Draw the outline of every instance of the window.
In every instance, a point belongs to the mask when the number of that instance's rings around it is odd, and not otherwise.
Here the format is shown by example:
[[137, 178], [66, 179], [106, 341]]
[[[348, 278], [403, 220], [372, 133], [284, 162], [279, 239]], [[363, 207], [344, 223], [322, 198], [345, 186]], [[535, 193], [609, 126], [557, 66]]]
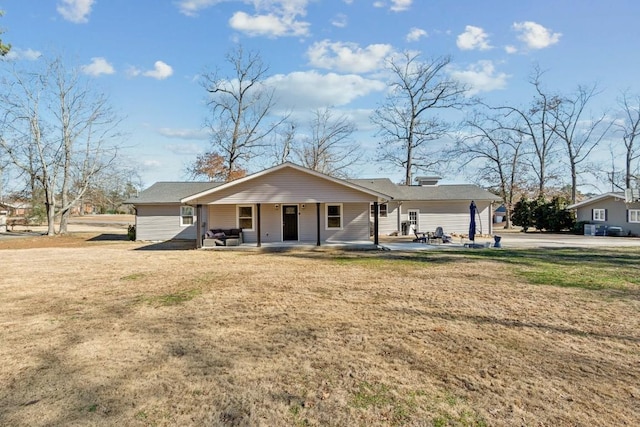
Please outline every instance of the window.
[[606, 209], [593, 209], [592, 211], [592, 215], [593, 221], [606, 221]]
[[632, 209], [628, 210], [628, 222], [633, 223], [640, 223], [640, 209]]
[[[385, 203], [377, 205], [379, 206], [379, 217], [387, 217], [388, 205]], [[375, 211], [373, 203], [370, 207], [370, 213], [371, 217], [375, 217]]]
[[180, 211], [180, 225], [183, 226], [189, 226], [194, 224], [194, 207], [190, 206], [181, 206]]
[[326, 229], [342, 229], [342, 204], [326, 204]]
[[244, 230], [250, 231], [253, 230], [253, 206], [249, 205], [247, 206], [238, 206], [238, 227]]

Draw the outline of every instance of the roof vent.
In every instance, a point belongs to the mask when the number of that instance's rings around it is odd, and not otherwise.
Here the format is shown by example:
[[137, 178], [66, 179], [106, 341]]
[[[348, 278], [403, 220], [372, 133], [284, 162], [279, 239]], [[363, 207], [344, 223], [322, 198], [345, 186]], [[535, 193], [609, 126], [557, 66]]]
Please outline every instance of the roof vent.
[[419, 176], [415, 178], [415, 180], [419, 186], [433, 186], [438, 185], [438, 181], [442, 178], [438, 176]]

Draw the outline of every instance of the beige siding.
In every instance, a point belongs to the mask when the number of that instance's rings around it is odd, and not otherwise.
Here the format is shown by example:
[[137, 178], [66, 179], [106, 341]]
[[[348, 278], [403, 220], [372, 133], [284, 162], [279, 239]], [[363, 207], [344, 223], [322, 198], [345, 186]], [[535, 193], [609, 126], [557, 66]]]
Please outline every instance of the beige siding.
[[[640, 235], [640, 223], [629, 223], [627, 209], [640, 209], [640, 203], [626, 204], [624, 200], [610, 197], [608, 198], [599, 200], [581, 207], [577, 209], [577, 221], [586, 221], [592, 224], [611, 226], [617, 226], [622, 228], [622, 234], [626, 235], [630, 234], [635, 235]], [[606, 221], [596, 221], [592, 220], [592, 209], [606, 209]]]
[[195, 224], [190, 226], [180, 226], [180, 204], [173, 205], [143, 205], [137, 206], [136, 227], [136, 240], [161, 241], [175, 239], [196, 239], [196, 233]]
[[[388, 212], [386, 217], [379, 217], [379, 235], [389, 235], [397, 231], [401, 231], [398, 225], [398, 218], [399, 206], [397, 202], [388, 202]], [[404, 217], [399, 221], [406, 220], [406, 213]], [[371, 218], [372, 223], [373, 222], [374, 218]]]
[[200, 204], [217, 203], [226, 204], [249, 203], [293, 203], [338, 202], [347, 202], [374, 201], [376, 197], [331, 181], [299, 171], [290, 169], [281, 169], [252, 180], [247, 181], [213, 193], [198, 200], [192, 200], [191, 204]]
[[369, 240], [369, 220], [370, 204], [368, 203], [345, 203], [343, 206], [343, 226], [342, 230], [325, 230], [326, 221], [325, 206], [321, 206], [321, 232], [322, 240], [331, 241], [358, 241]]
[[[325, 204], [320, 204], [320, 217], [321, 241], [360, 241], [369, 239], [368, 202], [360, 203], [343, 203], [343, 230], [326, 230], [326, 209]], [[274, 204], [261, 204], [261, 240], [265, 243], [282, 241], [282, 210], [281, 205], [276, 209]], [[317, 238], [317, 226], [316, 203], [305, 203], [303, 209], [302, 204], [298, 204], [299, 221], [298, 225], [299, 241], [308, 242], [315, 242]], [[230, 228], [237, 227], [236, 205], [209, 205], [207, 210], [208, 228]], [[251, 243], [257, 242], [257, 223], [254, 223], [254, 231], [243, 231], [244, 242]], [[258, 220], [254, 215], [254, 222]]]
[[280, 206], [276, 209], [274, 204], [261, 204], [261, 226], [262, 242], [268, 243], [271, 242], [278, 242], [282, 241], [282, 207]]
[[[470, 201], [405, 201], [399, 207], [397, 203], [390, 203], [388, 216], [380, 219], [380, 227], [379, 234], [386, 235], [398, 230], [398, 215], [400, 211], [400, 221], [408, 221], [408, 210], [419, 210], [419, 218], [418, 231], [425, 232], [434, 231], [438, 227], [442, 227], [446, 233], [453, 233], [468, 234], [470, 218], [469, 207]], [[491, 219], [492, 214], [489, 202], [476, 202], [479, 214], [476, 219], [478, 233], [489, 234], [493, 233]]]

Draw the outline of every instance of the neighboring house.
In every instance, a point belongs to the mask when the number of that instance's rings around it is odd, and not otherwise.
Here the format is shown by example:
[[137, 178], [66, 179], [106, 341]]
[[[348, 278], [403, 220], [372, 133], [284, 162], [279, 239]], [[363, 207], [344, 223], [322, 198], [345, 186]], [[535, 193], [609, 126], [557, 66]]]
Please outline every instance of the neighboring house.
[[417, 179], [418, 185], [405, 186], [394, 184], [388, 178], [374, 179], [361, 179], [351, 180], [353, 183], [391, 195], [393, 199], [387, 203], [380, 204], [380, 223], [379, 234], [390, 234], [403, 231], [403, 223], [419, 232], [435, 231], [436, 227], [442, 227], [445, 232], [450, 233], [468, 234], [470, 219], [470, 201], [475, 201], [478, 213], [476, 220], [478, 233], [487, 234], [493, 234], [493, 204], [501, 201], [499, 197], [475, 185], [462, 184], [438, 185], [439, 177], [422, 177]]
[[17, 201], [7, 202], [0, 202], [0, 210], [6, 210], [9, 217], [26, 217], [32, 214], [32, 209], [30, 203], [25, 201], [21, 201]]
[[[472, 199], [476, 202], [484, 233], [491, 233], [492, 202], [500, 199], [475, 185], [459, 185], [399, 186], [386, 179], [362, 180], [344, 180], [328, 176], [291, 163], [286, 163], [227, 183], [197, 182], [158, 182], [126, 202], [134, 205], [136, 210], [136, 236], [138, 240], [195, 239], [199, 248], [206, 230], [240, 228], [243, 232], [243, 242], [257, 244], [288, 241], [313, 242], [319, 245], [323, 242], [369, 241], [371, 230], [379, 229], [373, 243], [378, 244], [378, 235], [401, 231], [402, 221], [410, 221], [418, 231], [433, 231], [440, 225], [448, 232], [467, 232], [469, 223], [469, 205]], [[378, 207], [380, 216], [371, 215]]]
[[640, 202], [626, 203], [625, 195], [621, 192], [611, 192], [590, 198], [581, 202], [568, 206], [567, 209], [576, 211], [576, 220], [579, 222], [585, 222], [599, 226], [610, 227], [620, 227], [622, 230], [622, 235], [632, 235], [636, 236], [640, 235]]

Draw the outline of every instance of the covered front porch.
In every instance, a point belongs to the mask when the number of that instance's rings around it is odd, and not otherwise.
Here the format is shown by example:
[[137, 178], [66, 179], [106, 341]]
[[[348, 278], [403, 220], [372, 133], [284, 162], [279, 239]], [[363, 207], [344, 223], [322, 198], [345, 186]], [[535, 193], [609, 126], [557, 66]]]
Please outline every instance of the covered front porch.
[[[378, 213], [380, 203], [392, 199], [388, 195], [333, 177], [289, 163], [285, 163], [266, 170], [201, 192], [181, 199], [181, 203], [196, 207], [196, 231], [197, 247], [202, 247], [202, 238], [208, 230], [241, 229], [241, 244], [253, 244], [260, 248], [264, 243], [295, 242], [314, 242], [316, 246], [331, 243], [369, 240], [371, 225], [370, 213], [372, 204]], [[379, 225], [378, 214], [373, 218], [374, 244], [378, 244], [377, 238]]]
[[[265, 245], [296, 246], [322, 245], [335, 246], [351, 246], [378, 245], [379, 214], [370, 218], [371, 204], [376, 213], [379, 209], [378, 201], [368, 202], [314, 202], [296, 203], [286, 202], [280, 203], [220, 204], [196, 205], [196, 230], [199, 230], [196, 244], [198, 248], [210, 246], [252, 246], [261, 247]], [[373, 237], [368, 236], [373, 228]], [[225, 232], [227, 236], [219, 236]]]

